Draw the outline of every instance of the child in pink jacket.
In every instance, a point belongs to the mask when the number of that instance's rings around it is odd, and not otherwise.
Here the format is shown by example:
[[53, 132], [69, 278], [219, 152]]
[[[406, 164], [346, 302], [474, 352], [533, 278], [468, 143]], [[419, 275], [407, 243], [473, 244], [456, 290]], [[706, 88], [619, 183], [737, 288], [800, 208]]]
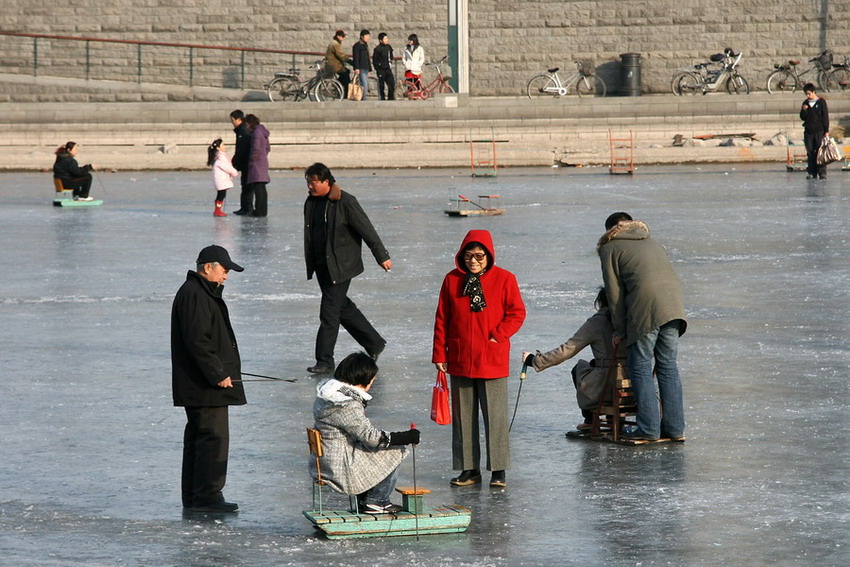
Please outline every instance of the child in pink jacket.
[[219, 217], [223, 217], [227, 216], [223, 209], [224, 201], [228, 190], [234, 186], [233, 180], [239, 173], [233, 166], [230, 159], [225, 151], [225, 145], [220, 137], [212, 142], [208, 148], [208, 160], [207, 165], [211, 167], [214, 187], [217, 191], [215, 202], [214, 216]]

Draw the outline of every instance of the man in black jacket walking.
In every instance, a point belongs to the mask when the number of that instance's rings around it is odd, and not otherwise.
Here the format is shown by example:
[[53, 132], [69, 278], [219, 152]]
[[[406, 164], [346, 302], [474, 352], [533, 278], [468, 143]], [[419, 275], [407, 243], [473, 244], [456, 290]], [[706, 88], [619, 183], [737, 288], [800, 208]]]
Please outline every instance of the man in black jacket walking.
[[182, 499], [184, 508], [200, 512], [228, 513], [237, 511], [239, 505], [225, 501], [222, 492], [226, 479], [229, 444], [228, 406], [246, 404], [245, 394], [240, 380], [241, 364], [237, 343], [222, 294], [223, 286], [230, 270], [241, 272], [243, 268], [231, 260], [226, 249], [213, 245], [202, 249], [197, 260], [197, 271], [189, 271], [185, 282], [178, 291], [173, 302], [171, 321], [172, 386], [174, 406], [184, 406], [187, 420], [184, 436], [182, 472]]
[[393, 62], [393, 49], [389, 42], [389, 38], [386, 33], [382, 32], [378, 35], [379, 45], [373, 50], [373, 65], [377, 74], [378, 80], [378, 88], [380, 100], [395, 100], [395, 80], [392, 68]]
[[825, 100], [816, 94], [815, 87], [812, 83], [808, 83], [803, 87], [806, 98], [803, 102], [800, 113], [800, 118], [803, 122], [804, 130], [804, 141], [807, 153], [807, 179], [815, 178], [826, 179], [826, 164], [817, 164], [817, 156], [824, 139], [829, 134], [829, 117], [828, 108]]
[[341, 190], [327, 166], [321, 163], [314, 163], [305, 172], [309, 196], [304, 205], [304, 231], [305, 257], [308, 280], [316, 274], [322, 293], [319, 328], [315, 348], [316, 364], [306, 369], [311, 373], [328, 374], [334, 371], [334, 350], [341, 324], [375, 361], [385, 346], [386, 342], [347, 295], [351, 280], [364, 271], [360, 246], [364, 240], [378, 263], [388, 273], [392, 267], [392, 261], [380, 238], [355, 197]]
[[252, 137], [248, 131], [247, 126], [244, 122], [245, 115], [242, 111], [237, 109], [230, 113], [230, 119], [233, 126], [235, 135], [234, 154], [232, 160], [232, 164], [236, 170], [240, 172], [241, 191], [240, 196], [240, 208], [232, 213], [236, 215], [250, 215], [254, 209], [254, 194], [252, 185], [247, 183], [248, 173], [248, 167], [250, 158]]

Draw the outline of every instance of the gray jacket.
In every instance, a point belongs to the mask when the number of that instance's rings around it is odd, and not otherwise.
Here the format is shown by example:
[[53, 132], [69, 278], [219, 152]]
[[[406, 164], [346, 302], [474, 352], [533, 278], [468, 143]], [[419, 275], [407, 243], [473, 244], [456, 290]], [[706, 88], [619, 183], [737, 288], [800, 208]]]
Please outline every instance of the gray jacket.
[[[580, 409], [591, 410], [596, 408], [604, 387], [612, 357], [612, 339], [613, 329], [606, 310], [602, 310], [590, 317], [567, 342], [554, 349], [544, 353], [537, 351], [533, 360], [534, 369], [538, 372], [559, 364], [573, 357], [586, 347], [590, 346], [594, 357], [594, 361], [578, 360], [574, 372], [577, 402]], [[626, 362], [624, 356], [618, 356], [615, 363], [618, 367], [617, 371], [622, 378], [626, 375]]]
[[[322, 478], [335, 490], [347, 494], [360, 494], [374, 487], [397, 468], [407, 453], [407, 448], [398, 446], [389, 446], [389, 434], [373, 426], [365, 414], [366, 402], [372, 397], [366, 392], [332, 378], [321, 383], [317, 388], [317, 396], [313, 408], [315, 426], [322, 434], [324, 455], [321, 459]], [[318, 478], [314, 459], [308, 463], [313, 479]]]
[[604, 234], [599, 241], [597, 249], [601, 262], [603, 279], [614, 329], [614, 335], [624, 339], [625, 346], [630, 346], [652, 331], [671, 321], [680, 320], [680, 335], [686, 331], [686, 323], [682, 289], [678, 278], [673, 270], [664, 247], [651, 236], [647, 225], [641, 221], [620, 222]]

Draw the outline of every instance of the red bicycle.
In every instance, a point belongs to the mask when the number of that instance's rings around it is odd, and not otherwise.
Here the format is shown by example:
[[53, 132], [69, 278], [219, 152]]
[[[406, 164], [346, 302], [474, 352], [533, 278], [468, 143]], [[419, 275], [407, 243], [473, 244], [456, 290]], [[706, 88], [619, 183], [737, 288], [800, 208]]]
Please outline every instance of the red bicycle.
[[435, 63], [425, 65], [436, 67], [436, 76], [431, 82], [426, 85], [422, 84], [421, 77], [418, 81], [411, 78], [405, 77], [399, 81], [397, 89], [406, 97], [411, 100], [424, 100], [430, 98], [434, 92], [443, 93], [454, 93], [454, 90], [449, 82], [452, 78], [443, 75], [440, 65], [446, 63], [448, 55]]

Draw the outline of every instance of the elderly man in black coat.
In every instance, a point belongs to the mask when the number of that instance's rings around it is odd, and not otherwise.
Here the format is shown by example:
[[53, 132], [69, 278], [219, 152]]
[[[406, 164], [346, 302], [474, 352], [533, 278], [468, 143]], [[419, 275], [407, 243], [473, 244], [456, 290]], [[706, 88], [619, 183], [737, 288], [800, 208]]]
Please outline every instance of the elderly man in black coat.
[[200, 251], [197, 261], [197, 271], [189, 271], [173, 302], [171, 324], [172, 382], [174, 406], [184, 406], [187, 417], [184, 439], [182, 474], [182, 499], [184, 507], [193, 511], [220, 513], [236, 512], [239, 505], [225, 501], [222, 492], [226, 479], [229, 444], [228, 405], [244, 405], [246, 401], [241, 381], [240, 357], [236, 340], [222, 295], [223, 285], [231, 269], [240, 272], [244, 269], [232, 261], [226, 249], [212, 244]]

